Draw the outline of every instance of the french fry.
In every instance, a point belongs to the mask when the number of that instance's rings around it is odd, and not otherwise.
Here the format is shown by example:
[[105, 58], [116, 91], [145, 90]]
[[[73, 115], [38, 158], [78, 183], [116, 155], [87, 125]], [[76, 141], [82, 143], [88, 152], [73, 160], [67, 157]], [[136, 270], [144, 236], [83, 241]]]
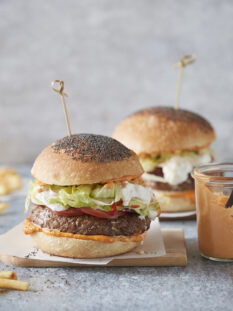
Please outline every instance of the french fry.
[[12, 174], [17, 174], [16, 170], [12, 169], [13, 168], [4, 167], [0, 167], [0, 178], [4, 177], [5, 175]]
[[28, 288], [28, 283], [26, 282], [24, 282], [16, 280], [0, 278], [0, 288], [8, 289], [12, 289], [26, 291]]
[[0, 212], [1, 212], [9, 207], [10, 206], [6, 203], [0, 203]]
[[22, 185], [21, 178], [15, 169], [9, 168], [0, 167], [0, 195], [5, 195], [11, 192], [19, 189]]
[[18, 190], [21, 186], [21, 179], [19, 175], [17, 174], [7, 174], [5, 177], [5, 182], [7, 185], [9, 190], [12, 191]]
[[0, 271], [0, 278], [6, 279], [10, 279], [17, 280], [17, 276], [15, 272], [13, 271]]
[[0, 179], [0, 195], [5, 195], [9, 193], [10, 191], [5, 182], [3, 182], [5, 181]]

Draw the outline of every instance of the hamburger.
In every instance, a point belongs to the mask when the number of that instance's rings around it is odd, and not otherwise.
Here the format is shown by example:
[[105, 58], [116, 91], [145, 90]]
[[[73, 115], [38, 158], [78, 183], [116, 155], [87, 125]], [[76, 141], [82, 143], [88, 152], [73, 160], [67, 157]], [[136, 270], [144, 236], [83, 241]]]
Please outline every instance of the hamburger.
[[89, 134], [78, 134], [58, 140], [43, 150], [36, 159], [31, 171], [34, 180], [31, 181], [29, 193], [26, 202], [26, 211], [31, 203], [30, 216], [25, 219], [23, 227], [24, 233], [30, 235], [35, 246], [44, 252], [53, 255], [75, 258], [94, 258], [112, 256], [128, 252], [144, 241], [146, 231], [150, 228], [150, 223], [159, 213], [159, 205], [151, 189], [145, 186], [140, 178], [143, 173], [143, 169], [136, 154], [116, 140], [105, 136]]
[[113, 137], [137, 153], [145, 172], [142, 177], [147, 186], [152, 188], [160, 204], [161, 212], [183, 212], [195, 210], [195, 205], [194, 182], [190, 174], [193, 167], [214, 161], [214, 154], [209, 146], [215, 139], [215, 133], [213, 128], [208, 121], [199, 115], [185, 110], [159, 106], [141, 110], [129, 116], [118, 125], [113, 133]]

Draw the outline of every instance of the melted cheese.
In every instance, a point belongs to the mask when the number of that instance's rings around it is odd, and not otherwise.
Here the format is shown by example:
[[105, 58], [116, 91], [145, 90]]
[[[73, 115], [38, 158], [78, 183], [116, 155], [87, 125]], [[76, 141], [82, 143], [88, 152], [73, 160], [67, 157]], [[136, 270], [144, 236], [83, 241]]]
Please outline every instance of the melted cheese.
[[112, 243], [117, 241], [126, 242], [138, 242], [143, 241], [145, 237], [145, 233], [129, 236], [117, 236], [111, 237], [113, 236], [97, 235], [88, 235], [74, 234], [66, 232], [61, 232], [54, 230], [47, 229], [43, 229], [39, 227], [36, 226], [30, 222], [29, 218], [26, 218], [23, 225], [23, 232], [26, 234], [32, 234], [38, 232], [42, 232], [46, 234], [58, 237], [62, 237], [79, 239], [84, 240], [91, 240], [106, 243]]

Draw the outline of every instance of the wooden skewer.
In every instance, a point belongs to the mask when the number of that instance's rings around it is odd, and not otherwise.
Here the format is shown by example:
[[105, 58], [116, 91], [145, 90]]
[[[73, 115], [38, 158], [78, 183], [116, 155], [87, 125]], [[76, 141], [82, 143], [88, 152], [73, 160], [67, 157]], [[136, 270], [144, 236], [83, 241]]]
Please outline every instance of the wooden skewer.
[[176, 68], [180, 68], [177, 87], [176, 101], [175, 105], [175, 109], [179, 109], [180, 98], [181, 90], [183, 75], [184, 67], [188, 66], [187, 65], [192, 63], [195, 62], [196, 58], [196, 56], [194, 55], [184, 55], [180, 60], [179, 62], [173, 65]]
[[[67, 94], [63, 92], [64, 90], [64, 82], [60, 80], [53, 80], [51, 84], [52, 89], [61, 95], [62, 99], [63, 108], [65, 116], [66, 123], [67, 127], [68, 135], [71, 136], [71, 132], [69, 119], [67, 109], [65, 100], [65, 96], [69, 96]], [[55, 86], [57, 82], [59, 84], [59, 88], [57, 89]]]

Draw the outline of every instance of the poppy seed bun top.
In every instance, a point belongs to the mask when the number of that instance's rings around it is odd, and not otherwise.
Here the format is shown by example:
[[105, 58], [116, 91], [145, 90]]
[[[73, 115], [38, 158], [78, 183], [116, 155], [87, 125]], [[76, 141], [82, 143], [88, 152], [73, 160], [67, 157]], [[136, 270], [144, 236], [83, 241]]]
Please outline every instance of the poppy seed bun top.
[[36, 159], [31, 171], [32, 175], [41, 182], [47, 184], [62, 185], [60, 186], [70, 185], [89, 184], [105, 182], [113, 180], [132, 179], [140, 176], [144, 172], [136, 154], [123, 145], [119, 142], [112, 138], [100, 135], [86, 134], [75, 134], [70, 137], [66, 137], [57, 141], [43, 150]]
[[140, 155], [152, 154], [164, 152], [170, 153], [171, 152], [186, 150], [198, 150], [206, 147], [215, 140], [215, 132], [209, 122], [197, 114], [185, 110], [168, 107], [162, 107], [158, 106], [145, 109], [137, 112], [129, 116], [120, 123], [116, 128], [113, 134], [113, 137]]

